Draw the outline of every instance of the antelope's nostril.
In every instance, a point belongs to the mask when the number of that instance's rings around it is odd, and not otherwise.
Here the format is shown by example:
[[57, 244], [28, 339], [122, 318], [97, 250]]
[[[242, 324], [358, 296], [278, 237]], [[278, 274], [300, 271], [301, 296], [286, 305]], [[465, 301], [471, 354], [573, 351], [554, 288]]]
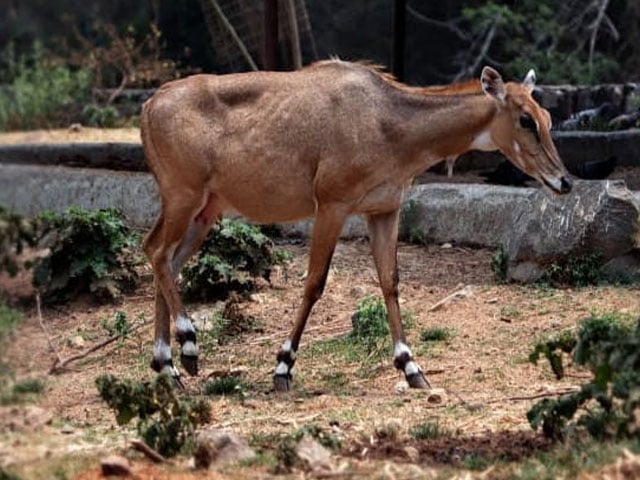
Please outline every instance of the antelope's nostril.
[[568, 193], [572, 190], [573, 183], [571, 179], [567, 177], [562, 177], [561, 180], [561, 193]]

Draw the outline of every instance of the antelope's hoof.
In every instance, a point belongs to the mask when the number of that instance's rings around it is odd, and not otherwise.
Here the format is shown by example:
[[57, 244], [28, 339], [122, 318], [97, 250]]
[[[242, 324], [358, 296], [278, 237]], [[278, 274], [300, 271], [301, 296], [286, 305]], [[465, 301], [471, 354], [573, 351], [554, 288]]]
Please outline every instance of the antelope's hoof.
[[181, 354], [180, 359], [182, 365], [185, 370], [189, 375], [194, 376], [198, 375], [198, 355], [191, 355]]
[[288, 374], [274, 374], [274, 388], [276, 392], [287, 392], [290, 390], [292, 377]]
[[413, 388], [422, 389], [431, 388], [429, 383], [424, 375], [421, 371], [419, 371], [406, 376], [406, 380], [410, 387]]

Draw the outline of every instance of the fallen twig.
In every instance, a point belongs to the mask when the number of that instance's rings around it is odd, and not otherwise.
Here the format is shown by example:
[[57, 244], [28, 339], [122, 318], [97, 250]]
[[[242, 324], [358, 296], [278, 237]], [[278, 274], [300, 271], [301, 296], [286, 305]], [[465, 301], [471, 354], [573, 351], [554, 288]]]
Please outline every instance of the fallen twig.
[[430, 307], [427, 311], [430, 312], [437, 310], [446, 304], [455, 299], [467, 298], [467, 297], [471, 296], [472, 292], [472, 285], [467, 285], [444, 298], [436, 303]]
[[[72, 356], [62, 360], [59, 354], [47, 373], [52, 374], [58, 373], [63, 370], [72, 362], [73, 362], [86, 357], [92, 353], [100, 349], [105, 347], [119, 339], [124, 337], [121, 335], [114, 335], [106, 340], [89, 348], [83, 352]], [[149, 322], [145, 322], [134, 327], [127, 333], [130, 334], [151, 323]]]
[[51, 349], [54, 353], [56, 357], [56, 361], [54, 364], [61, 361], [61, 358], [59, 353], [53, 342], [52, 338], [44, 322], [41, 310], [40, 296], [37, 292], [36, 297], [36, 306], [39, 323], [47, 339], [49, 345]]
[[489, 400], [486, 402], [487, 404], [508, 401], [514, 401], [531, 400], [541, 398], [559, 396], [577, 392], [580, 391], [580, 387], [567, 387], [567, 388], [550, 391], [546, 391], [528, 395], [520, 395], [505, 397]]
[[167, 463], [168, 461], [166, 458], [143, 442], [139, 440], [131, 440], [130, 445], [133, 449], [138, 451], [145, 455], [148, 458], [155, 463]]

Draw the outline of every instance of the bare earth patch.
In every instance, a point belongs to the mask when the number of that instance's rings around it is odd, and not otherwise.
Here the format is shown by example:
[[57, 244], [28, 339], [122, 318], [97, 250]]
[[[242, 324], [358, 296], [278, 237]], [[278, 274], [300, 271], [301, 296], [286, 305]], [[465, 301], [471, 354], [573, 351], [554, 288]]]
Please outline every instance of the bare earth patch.
[[[312, 423], [336, 436], [343, 443], [335, 465], [344, 478], [437, 478], [446, 467], [464, 475], [464, 458], [490, 458], [516, 462], [550, 447], [546, 441], [530, 431], [525, 412], [542, 396], [581, 384], [584, 372], [571, 370], [563, 381], [556, 381], [547, 365], [532, 365], [526, 360], [537, 338], [573, 327], [592, 312], [616, 311], [636, 315], [640, 312], [638, 287], [598, 287], [558, 290], [516, 285], [496, 285], [490, 269], [491, 250], [400, 245], [399, 252], [401, 308], [411, 316], [407, 330], [409, 343], [436, 392], [403, 390], [403, 376], [393, 368], [389, 344], [381, 355], [353, 357], [335, 343], [351, 330], [351, 317], [357, 303], [367, 295], [380, 295], [375, 270], [366, 241], [341, 242], [336, 251], [325, 292], [312, 313], [294, 369], [293, 391], [282, 396], [272, 392], [271, 377], [277, 350], [289, 332], [304, 282], [308, 249], [306, 244], [284, 246], [294, 257], [289, 267], [276, 271], [271, 285], [265, 284], [240, 306], [240, 312], [256, 319], [257, 327], [228, 338], [224, 346], [201, 330], [201, 372], [198, 378], [184, 378], [188, 394], [200, 394], [210, 374], [243, 367], [244, 396], [212, 397], [213, 427], [230, 429], [259, 444], [274, 435], [287, 435]], [[269, 478], [269, 467], [261, 464], [219, 468], [206, 473], [193, 471], [183, 458], [168, 466], [154, 466], [128, 448], [128, 440], [136, 438], [134, 429], [118, 427], [112, 414], [98, 397], [94, 381], [102, 372], [141, 380], [153, 378], [149, 365], [152, 348], [153, 293], [149, 275], [140, 289], [116, 305], [95, 306], [82, 300], [43, 311], [43, 319], [56, 350], [52, 350], [31, 301], [26, 307], [25, 317], [0, 357], [2, 368], [9, 368], [18, 380], [30, 378], [45, 379], [45, 391], [34, 405], [0, 406], [0, 467], [7, 466], [28, 478], [54, 478], [53, 471], [69, 472], [67, 478], [100, 479], [99, 458], [112, 453], [126, 454], [132, 461], [135, 478], [177, 479], [208, 478]], [[95, 131], [82, 127], [80, 131], [32, 132], [0, 135], [0, 143], [98, 141], [139, 141], [139, 130]], [[67, 371], [56, 375], [47, 374], [57, 355], [68, 358], [108, 338], [103, 324], [121, 310], [130, 322], [148, 322], [135, 335], [71, 364]], [[416, 441], [409, 432], [428, 421], [454, 436]], [[445, 342], [421, 342], [420, 332], [431, 327], [446, 327], [451, 334]], [[2, 278], [0, 288], [29, 295], [27, 279]], [[220, 305], [194, 304], [187, 307], [194, 316], [204, 318]], [[469, 294], [429, 312], [434, 304], [465, 286]], [[379, 434], [392, 428], [393, 439]]]

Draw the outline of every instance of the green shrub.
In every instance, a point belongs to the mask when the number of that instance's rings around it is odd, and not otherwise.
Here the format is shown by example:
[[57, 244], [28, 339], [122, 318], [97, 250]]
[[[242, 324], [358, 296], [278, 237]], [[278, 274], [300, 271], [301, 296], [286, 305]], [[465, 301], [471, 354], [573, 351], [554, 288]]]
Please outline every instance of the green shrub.
[[225, 376], [209, 381], [205, 384], [204, 391], [205, 395], [212, 396], [217, 396], [238, 394], [243, 390], [244, 386], [240, 378], [236, 376]]
[[286, 260], [285, 256], [278, 254], [271, 240], [261, 232], [259, 228], [241, 221], [232, 219], [224, 219], [209, 234], [202, 247], [196, 260], [188, 263], [182, 271], [183, 281], [183, 290], [187, 299], [204, 301], [224, 298], [232, 291], [248, 291], [255, 287], [255, 279], [261, 277], [269, 281], [273, 266]]
[[7, 405], [23, 403], [34, 400], [36, 397], [44, 391], [44, 382], [39, 379], [26, 379], [21, 381], [15, 382], [7, 376], [2, 376], [0, 379], [0, 405]]
[[9, 130], [43, 128], [58, 126], [66, 126], [73, 121], [75, 115], [79, 115], [82, 105], [90, 99], [91, 75], [87, 70], [74, 70], [66, 66], [56, 64], [47, 58], [46, 53], [37, 42], [30, 53], [17, 59], [9, 54], [9, 76], [12, 80], [9, 94], [0, 96], [0, 130]]
[[604, 258], [602, 254], [598, 253], [585, 253], [587, 254], [573, 255], [553, 263], [548, 267], [540, 281], [556, 287], [561, 286], [569, 286], [582, 287], [590, 285], [597, 285], [604, 277], [602, 270], [604, 263]]
[[[585, 430], [596, 439], [623, 438], [634, 438], [640, 440], [640, 424], [637, 418], [637, 413], [640, 409], [640, 319], [634, 325], [614, 314], [599, 316], [592, 316], [582, 321], [572, 344], [567, 337], [559, 344], [563, 350], [571, 350], [573, 363], [589, 368], [592, 375], [591, 381], [581, 386], [581, 391], [555, 399], [545, 399], [533, 406], [526, 415], [533, 429], [541, 427], [546, 436], [554, 438], [563, 438], [570, 432], [578, 429]], [[561, 359], [550, 360], [555, 372], [563, 373]], [[558, 343], [551, 342], [548, 351], [556, 351]], [[537, 346], [531, 360], [537, 360], [539, 348]], [[573, 419], [579, 411], [581, 415], [577, 420]], [[554, 366], [553, 362], [559, 363], [560, 367]]]
[[10, 276], [14, 276], [18, 273], [19, 267], [16, 257], [22, 253], [25, 247], [32, 247], [36, 245], [38, 233], [38, 222], [33, 220], [29, 220], [21, 216], [10, 213], [0, 206], [0, 272], [6, 271]]
[[105, 209], [89, 211], [73, 207], [61, 214], [48, 212], [42, 215], [44, 238], [42, 244], [50, 249], [48, 255], [37, 260], [34, 265], [34, 285], [39, 288], [44, 302], [57, 302], [64, 301], [77, 294], [88, 293], [99, 299], [112, 299], [118, 297], [121, 292], [130, 291], [137, 285], [138, 276], [134, 268], [136, 262], [131, 250], [138, 238], [125, 226], [123, 213], [116, 209]]
[[119, 111], [113, 105], [101, 106], [94, 103], [90, 103], [85, 106], [82, 111], [82, 117], [85, 121], [83, 123], [89, 126], [104, 128], [111, 128], [115, 127], [120, 117]]
[[126, 337], [130, 332], [132, 327], [131, 323], [127, 320], [125, 312], [121, 311], [117, 311], [112, 320], [106, 319], [106, 318], [102, 320], [101, 325], [106, 332], [110, 336], [117, 336], [122, 339]]
[[389, 328], [387, 311], [383, 300], [380, 298], [369, 296], [360, 301], [352, 318], [352, 328], [351, 336], [357, 339], [377, 338], [384, 337], [389, 335]]
[[415, 199], [410, 199], [401, 207], [399, 222], [399, 231], [398, 238], [403, 241], [410, 243], [421, 245], [426, 245], [428, 240], [424, 232], [420, 228], [416, 226], [421, 212], [421, 206]]
[[501, 284], [506, 283], [507, 277], [509, 257], [508, 253], [506, 249], [503, 245], [500, 245], [497, 251], [493, 255], [491, 259], [491, 269], [493, 272], [496, 283]]
[[421, 341], [426, 342], [433, 341], [431, 342], [440, 341], [445, 341], [449, 339], [452, 334], [450, 330], [446, 328], [438, 327], [434, 327], [423, 330], [421, 333], [420, 336]]
[[194, 433], [197, 426], [210, 422], [211, 416], [209, 401], [203, 398], [179, 398], [174, 385], [174, 380], [167, 375], [161, 375], [152, 381], [142, 383], [129, 380], [121, 380], [111, 375], [102, 375], [96, 379], [96, 384], [101, 397], [115, 413], [118, 425], [124, 425], [137, 417], [137, 430], [145, 443], [165, 456], [173, 456], [179, 453], [186, 453], [193, 445]]
[[0, 301], [0, 345], [2, 345], [13, 331], [14, 331], [15, 327], [21, 318], [22, 316], [18, 311], [6, 305]]
[[409, 432], [412, 437], [418, 440], [427, 440], [440, 438], [445, 437], [450, 437], [453, 435], [451, 430], [441, 426], [439, 422], [427, 421], [413, 427]]

